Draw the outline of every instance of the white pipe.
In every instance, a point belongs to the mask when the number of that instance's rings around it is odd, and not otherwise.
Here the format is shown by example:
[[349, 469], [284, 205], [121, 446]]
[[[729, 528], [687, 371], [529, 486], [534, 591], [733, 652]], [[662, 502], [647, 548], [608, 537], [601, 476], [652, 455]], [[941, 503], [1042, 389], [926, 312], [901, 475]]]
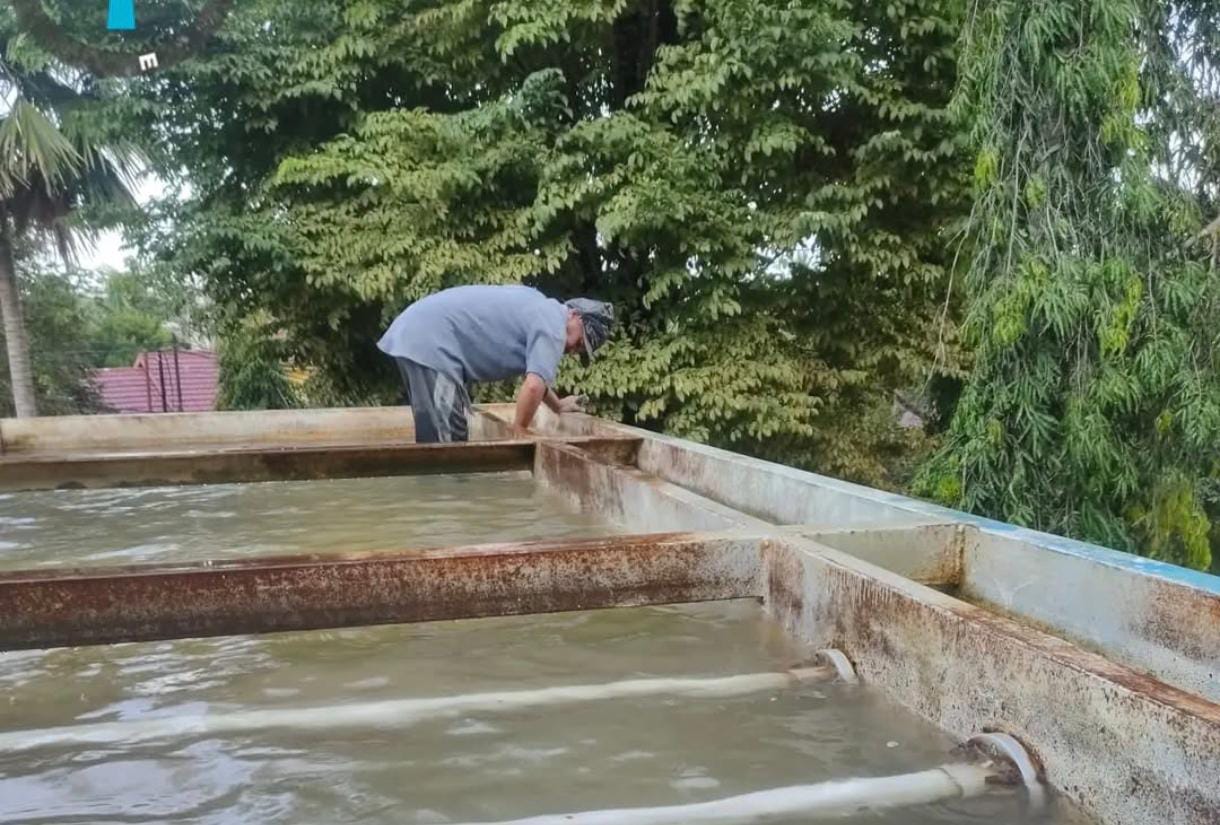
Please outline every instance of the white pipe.
[[181, 716], [0, 732], [0, 753], [59, 746], [128, 744], [147, 740], [271, 729], [318, 730], [344, 727], [403, 728], [434, 718], [476, 713], [498, 713], [536, 707], [659, 695], [701, 698], [719, 698], [787, 688], [803, 682], [833, 680], [836, 671], [829, 667], [812, 667], [779, 672], [768, 672], [716, 678], [663, 678], [628, 680], [608, 683], [438, 697], [390, 700], [298, 708], [271, 708], [198, 716]]
[[836, 670], [840, 679], [849, 684], [857, 684], [859, 680], [854, 667], [842, 651], [834, 648], [828, 648], [817, 651], [819, 655], [830, 663]]
[[1028, 805], [1035, 810], [1041, 809], [1045, 803], [1045, 791], [1037, 768], [1025, 747], [1011, 734], [1000, 732], [990, 732], [976, 735], [969, 739], [968, 743], [991, 752], [1000, 759], [1006, 761], [1017, 770], [1027, 793]]
[[704, 802], [664, 807], [620, 809], [546, 815], [483, 825], [694, 825], [741, 825], [784, 817], [807, 819], [836, 818], [862, 811], [930, 804], [938, 801], [982, 795], [987, 787], [987, 779], [995, 773], [983, 765], [953, 764], [917, 773], [879, 778], [862, 778], [772, 789]]

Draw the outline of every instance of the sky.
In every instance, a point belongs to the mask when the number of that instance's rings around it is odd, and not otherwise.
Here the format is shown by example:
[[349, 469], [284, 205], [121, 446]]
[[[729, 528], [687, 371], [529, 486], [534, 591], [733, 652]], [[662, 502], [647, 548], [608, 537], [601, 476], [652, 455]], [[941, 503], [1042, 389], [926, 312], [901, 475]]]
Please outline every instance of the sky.
[[[111, 230], [99, 234], [92, 247], [82, 246], [79, 257], [79, 267], [84, 270], [115, 269], [124, 269], [127, 257], [134, 255], [134, 251], [124, 245], [122, 232], [118, 230]], [[138, 180], [134, 193], [138, 202], [143, 205], [164, 194], [165, 189], [164, 182], [153, 175], [145, 175]]]
[[110, 230], [101, 234], [95, 242], [92, 249], [86, 248], [82, 249], [79, 262], [80, 267], [89, 270], [112, 269], [124, 269], [126, 258], [133, 253], [124, 246], [122, 235], [119, 231]]

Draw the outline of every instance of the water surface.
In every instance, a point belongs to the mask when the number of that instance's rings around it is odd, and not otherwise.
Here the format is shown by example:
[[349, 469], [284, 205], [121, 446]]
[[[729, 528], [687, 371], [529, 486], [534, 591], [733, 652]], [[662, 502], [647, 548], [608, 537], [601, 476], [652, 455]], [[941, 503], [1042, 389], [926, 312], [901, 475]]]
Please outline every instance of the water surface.
[[[949, 761], [950, 739], [866, 689], [823, 683], [726, 699], [650, 697], [441, 719], [404, 729], [367, 727], [301, 732], [281, 729], [78, 748], [54, 746], [0, 756], [0, 823], [353, 823], [391, 825], [499, 820], [548, 813], [694, 802], [792, 784], [923, 770]], [[778, 669], [799, 663], [805, 654], [751, 601], [265, 635], [0, 654], [0, 730], [27, 730], [82, 723], [531, 688], [656, 676], [722, 676]], [[863, 814], [840, 822], [918, 825], [992, 825], [1079, 822], [1061, 808], [1039, 817], [1026, 816], [1012, 793], [886, 814]]]
[[493, 473], [163, 487], [74, 490], [0, 494], [0, 569], [236, 558], [270, 554], [366, 551], [545, 538], [585, 537], [615, 532], [615, 528], [593, 514], [579, 512], [558, 495], [537, 484], [530, 473]]

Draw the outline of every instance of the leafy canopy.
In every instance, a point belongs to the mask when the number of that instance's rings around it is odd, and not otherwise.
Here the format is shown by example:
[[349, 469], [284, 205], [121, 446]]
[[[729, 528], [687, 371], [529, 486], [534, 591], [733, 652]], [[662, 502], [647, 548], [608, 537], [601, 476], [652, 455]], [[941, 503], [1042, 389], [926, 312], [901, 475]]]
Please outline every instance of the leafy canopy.
[[605, 356], [588, 369], [566, 368], [561, 382], [593, 395], [599, 411], [628, 421], [878, 483], [893, 483], [878, 455], [894, 443], [893, 426], [859, 426], [870, 411], [888, 408], [893, 388], [911, 383], [934, 358], [948, 262], [946, 229], [960, 213], [965, 192], [957, 131], [945, 108], [955, 78], [953, 44], [960, 8], [951, 0], [897, 0], [878, 6], [825, 0], [524, 2], [367, 0], [290, 4], [254, 1], [236, 8], [208, 55], [135, 85], [163, 114], [155, 153], [190, 179], [192, 195], [175, 206], [178, 232], [158, 249], [184, 270], [200, 273], [233, 324], [252, 311], [270, 312], [299, 365], [315, 368], [315, 397], [335, 401], [392, 400], [397, 394], [395, 373], [373, 346], [385, 324], [410, 301], [444, 286], [471, 282], [530, 283], [560, 297], [586, 293], [617, 302], [625, 324]]

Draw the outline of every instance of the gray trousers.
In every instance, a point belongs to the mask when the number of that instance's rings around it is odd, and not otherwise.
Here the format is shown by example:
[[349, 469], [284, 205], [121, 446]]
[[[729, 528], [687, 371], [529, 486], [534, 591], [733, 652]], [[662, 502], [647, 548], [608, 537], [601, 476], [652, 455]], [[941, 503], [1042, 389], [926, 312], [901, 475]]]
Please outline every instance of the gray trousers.
[[465, 385], [430, 368], [404, 358], [395, 358], [406, 389], [414, 418], [416, 443], [429, 443], [464, 442], [468, 440], [467, 413], [471, 406], [470, 395]]

